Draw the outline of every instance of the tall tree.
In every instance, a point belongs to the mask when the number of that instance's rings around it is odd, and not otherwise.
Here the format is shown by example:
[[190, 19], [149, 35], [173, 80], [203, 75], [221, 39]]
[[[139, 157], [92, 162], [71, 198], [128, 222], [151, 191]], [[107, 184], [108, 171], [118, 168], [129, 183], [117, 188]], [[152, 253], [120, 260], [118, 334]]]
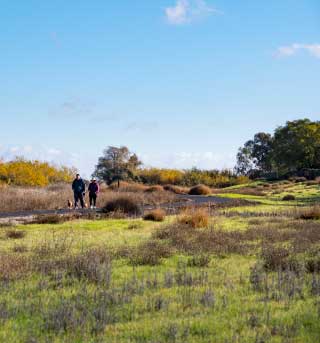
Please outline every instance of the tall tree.
[[99, 158], [98, 163], [95, 169], [94, 175], [103, 180], [109, 185], [114, 182], [118, 182], [118, 188], [120, 185], [120, 180], [131, 180], [135, 179], [137, 169], [142, 163], [136, 154], [130, 152], [128, 148], [124, 146], [120, 147], [109, 146], [108, 148], [103, 151], [103, 156]]
[[320, 168], [320, 121], [313, 122], [308, 119], [303, 119], [301, 120], [289, 121], [283, 126], [278, 127], [275, 131], [274, 138], [274, 145], [273, 158], [278, 168], [281, 173], [294, 172], [306, 168]]
[[237, 155], [237, 164], [236, 169], [237, 173], [244, 175], [251, 174], [252, 170], [256, 170], [266, 172], [270, 172], [272, 168], [272, 151], [273, 139], [271, 135], [267, 133], [260, 132], [255, 135], [253, 139], [246, 142], [243, 147], [240, 148]]

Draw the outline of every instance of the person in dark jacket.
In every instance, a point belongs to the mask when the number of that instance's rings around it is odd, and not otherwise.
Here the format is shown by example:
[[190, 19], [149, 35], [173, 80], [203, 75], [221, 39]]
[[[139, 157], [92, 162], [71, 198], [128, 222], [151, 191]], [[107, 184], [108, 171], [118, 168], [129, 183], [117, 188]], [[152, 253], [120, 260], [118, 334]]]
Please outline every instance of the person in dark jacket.
[[75, 179], [72, 184], [72, 189], [74, 193], [74, 204], [75, 208], [78, 208], [78, 202], [79, 200], [82, 208], [84, 208], [85, 207], [84, 202], [85, 188], [85, 184], [79, 174], [77, 174]]
[[93, 178], [90, 183], [88, 188], [89, 196], [90, 206], [91, 210], [93, 207], [94, 209], [96, 208], [96, 204], [97, 196], [99, 192], [99, 184], [98, 184], [96, 179], [94, 178]]

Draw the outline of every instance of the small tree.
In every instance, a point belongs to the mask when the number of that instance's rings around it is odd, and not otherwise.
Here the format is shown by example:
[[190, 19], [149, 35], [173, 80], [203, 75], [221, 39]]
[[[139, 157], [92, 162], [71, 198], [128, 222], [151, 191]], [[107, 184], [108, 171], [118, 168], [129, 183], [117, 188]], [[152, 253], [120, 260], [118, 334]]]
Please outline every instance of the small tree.
[[134, 180], [136, 177], [136, 172], [138, 168], [142, 163], [136, 154], [130, 152], [128, 148], [124, 146], [118, 147], [109, 146], [108, 148], [103, 151], [103, 156], [99, 158], [98, 163], [95, 169], [94, 175], [103, 180], [109, 185], [114, 182], [118, 182], [118, 187], [120, 187], [120, 180]]

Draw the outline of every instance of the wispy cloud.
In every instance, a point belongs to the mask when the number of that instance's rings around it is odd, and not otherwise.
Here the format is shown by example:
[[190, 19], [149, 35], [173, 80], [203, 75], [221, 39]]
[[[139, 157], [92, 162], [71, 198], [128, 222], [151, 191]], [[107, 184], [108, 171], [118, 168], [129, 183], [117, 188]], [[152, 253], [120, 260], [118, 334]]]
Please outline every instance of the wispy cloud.
[[165, 12], [166, 18], [168, 23], [174, 25], [180, 25], [187, 24], [205, 17], [209, 16], [213, 14], [219, 14], [223, 13], [210, 6], [203, 0], [177, 0], [175, 5], [171, 7], [166, 7]]
[[295, 43], [293, 44], [279, 47], [276, 52], [275, 55], [277, 57], [290, 57], [295, 55], [301, 51], [305, 51], [311, 55], [311, 56], [316, 58], [320, 58], [320, 44], [314, 43], [316, 44], [307, 44]]

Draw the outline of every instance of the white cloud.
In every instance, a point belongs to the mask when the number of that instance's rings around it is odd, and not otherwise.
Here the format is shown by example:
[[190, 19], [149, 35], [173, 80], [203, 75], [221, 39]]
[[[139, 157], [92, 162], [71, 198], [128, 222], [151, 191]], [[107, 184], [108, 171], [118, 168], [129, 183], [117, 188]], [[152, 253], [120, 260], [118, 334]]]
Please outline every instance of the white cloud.
[[300, 51], [304, 51], [308, 52], [311, 56], [318, 58], [320, 58], [320, 44], [314, 43], [316, 44], [306, 44], [294, 43], [294, 44], [286, 46], [282, 46], [278, 48], [275, 55], [278, 57], [290, 57], [295, 55]]
[[169, 24], [176, 25], [181, 25], [190, 23], [194, 21], [213, 14], [222, 13], [207, 5], [207, 3], [203, 0], [177, 0], [175, 6], [171, 7], [167, 7], [165, 10], [166, 18]]
[[208, 151], [209, 152], [181, 152], [169, 154], [153, 155], [142, 154], [138, 154], [146, 166], [151, 166], [167, 168], [187, 169], [195, 166], [201, 169], [214, 169], [233, 168], [235, 164], [235, 154], [231, 154], [225, 155], [212, 152]]

